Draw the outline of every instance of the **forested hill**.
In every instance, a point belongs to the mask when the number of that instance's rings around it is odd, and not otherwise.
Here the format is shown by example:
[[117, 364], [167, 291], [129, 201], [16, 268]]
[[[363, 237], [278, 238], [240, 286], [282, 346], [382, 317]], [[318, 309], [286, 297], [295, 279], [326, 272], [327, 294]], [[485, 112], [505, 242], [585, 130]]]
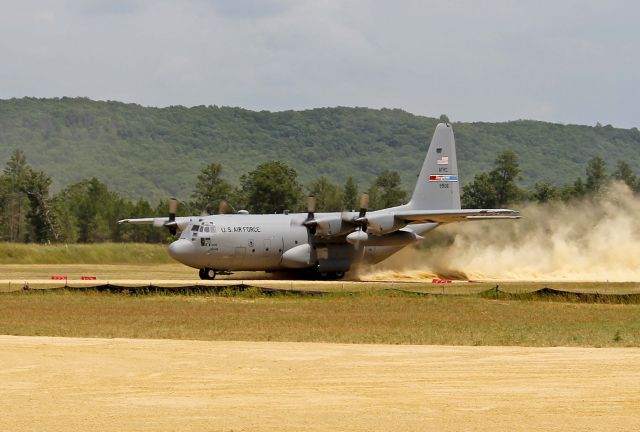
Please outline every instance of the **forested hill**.
[[[52, 176], [54, 190], [88, 177], [96, 176], [118, 192], [133, 198], [144, 197], [155, 199], [172, 195], [187, 199], [194, 187], [196, 175], [207, 163], [218, 162], [224, 165], [224, 177], [236, 184], [239, 176], [265, 160], [282, 160], [297, 171], [303, 184], [323, 174], [340, 183], [352, 175], [360, 185], [366, 185], [386, 168], [401, 172], [405, 188], [411, 189], [438, 119], [418, 116], [397, 109], [327, 108], [302, 111], [258, 112], [237, 108], [211, 106], [154, 108], [116, 102], [101, 102], [80, 98], [44, 99], [23, 98], [0, 101], [0, 164], [4, 165], [16, 147], [24, 151], [30, 164]], [[458, 150], [459, 167], [463, 183], [470, 181], [476, 173], [490, 169], [497, 154], [508, 147], [515, 151], [521, 163], [524, 185], [539, 181], [566, 184], [583, 174], [588, 158], [602, 156], [611, 170], [617, 160], [626, 160], [636, 172], [640, 170], [640, 132], [636, 128], [628, 130], [604, 126], [563, 125], [534, 121], [514, 121], [503, 123], [454, 123]]]

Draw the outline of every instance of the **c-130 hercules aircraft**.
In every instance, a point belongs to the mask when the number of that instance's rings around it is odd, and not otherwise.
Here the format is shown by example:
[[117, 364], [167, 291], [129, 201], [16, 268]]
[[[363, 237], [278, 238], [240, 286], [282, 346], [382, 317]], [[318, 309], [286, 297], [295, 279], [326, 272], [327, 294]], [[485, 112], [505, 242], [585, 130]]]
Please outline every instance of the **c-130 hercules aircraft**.
[[315, 197], [308, 197], [308, 213], [259, 214], [253, 215], [243, 211], [234, 214], [176, 217], [176, 201], [172, 198], [168, 217], [156, 218], [126, 219], [118, 222], [136, 224], [150, 224], [167, 227], [174, 235], [181, 230], [180, 238], [169, 245], [168, 252], [171, 257], [188, 266], [199, 269], [200, 279], [214, 279], [217, 274], [229, 274], [233, 271], [297, 272], [304, 277], [326, 279], [341, 279], [352, 267], [363, 263], [372, 264], [380, 262], [407, 246], [423, 239], [423, 235], [441, 225], [451, 222], [519, 218], [519, 212], [508, 209], [461, 209], [455, 142], [451, 124], [439, 123], [436, 128], [410, 201], [405, 205], [368, 212], [368, 195], [363, 193], [359, 211], [315, 213]]

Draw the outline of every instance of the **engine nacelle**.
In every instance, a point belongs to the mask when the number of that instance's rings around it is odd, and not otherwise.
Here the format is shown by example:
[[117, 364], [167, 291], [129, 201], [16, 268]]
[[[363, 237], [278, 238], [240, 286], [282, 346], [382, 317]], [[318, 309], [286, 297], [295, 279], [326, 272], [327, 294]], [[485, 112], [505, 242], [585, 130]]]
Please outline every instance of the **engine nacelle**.
[[407, 225], [404, 221], [399, 221], [395, 218], [393, 214], [387, 213], [389, 214], [384, 214], [374, 215], [376, 214], [367, 215], [367, 232], [373, 235], [379, 236], [384, 235], [397, 230]]
[[317, 219], [316, 231], [316, 235], [322, 237], [333, 237], [338, 236], [353, 230], [353, 225], [346, 222], [343, 218], [339, 216], [340, 217], [329, 217], [321, 218]]
[[361, 242], [365, 242], [367, 241], [369, 237], [367, 233], [363, 231], [359, 230], [353, 232], [346, 236], [346, 241], [351, 244], [356, 244]]
[[313, 251], [311, 245], [306, 243], [294, 247], [284, 252], [282, 256], [282, 265], [288, 268], [302, 268], [309, 267], [313, 260]]
[[399, 230], [386, 235], [380, 236], [369, 236], [367, 241], [365, 243], [366, 246], [404, 246], [417, 241], [424, 239], [424, 237], [418, 235], [414, 232], [409, 230]]

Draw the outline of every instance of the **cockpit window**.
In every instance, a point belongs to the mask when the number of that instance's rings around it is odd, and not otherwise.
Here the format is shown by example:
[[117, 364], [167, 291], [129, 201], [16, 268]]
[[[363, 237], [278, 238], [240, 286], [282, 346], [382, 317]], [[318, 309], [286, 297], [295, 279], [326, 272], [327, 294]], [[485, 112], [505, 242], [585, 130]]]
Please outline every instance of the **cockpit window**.
[[203, 232], [203, 228], [205, 227], [200, 227], [199, 230], [201, 232]]
[[195, 224], [194, 224], [192, 228], [193, 233], [194, 232], [198, 232], [200, 226]]
[[205, 226], [204, 229], [205, 232], [209, 232], [210, 230], [208, 229], [210, 228]]

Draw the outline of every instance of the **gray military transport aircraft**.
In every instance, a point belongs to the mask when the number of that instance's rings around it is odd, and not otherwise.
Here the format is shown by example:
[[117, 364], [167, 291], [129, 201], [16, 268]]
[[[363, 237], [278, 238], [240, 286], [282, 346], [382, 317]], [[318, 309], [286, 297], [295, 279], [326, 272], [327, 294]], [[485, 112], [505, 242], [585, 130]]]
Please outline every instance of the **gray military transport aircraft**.
[[349, 270], [362, 263], [372, 264], [380, 262], [405, 247], [423, 239], [423, 235], [441, 225], [453, 222], [519, 218], [519, 212], [508, 209], [461, 209], [460, 193], [454, 136], [451, 124], [439, 123], [436, 128], [410, 201], [405, 205], [368, 212], [368, 195], [363, 193], [359, 211], [315, 213], [315, 197], [308, 197], [308, 213], [259, 214], [253, 215], [243, 210], [235, 214], [223, 214], [204, 216], [176, 217], [176, 199], [170, 200], [169, 217], [132, 219], [123, 219], [119, 223], [146, 224], [168, 228], [173, 235], [181, 231], [180, 238], [169, 245], [168, 254], [176, 260], [198, 270], [201, 279], [214, 279], [217, 274], [229, 274], [233, 271], [297, 272], [302, 277], [326, 279], [340, 279]]

